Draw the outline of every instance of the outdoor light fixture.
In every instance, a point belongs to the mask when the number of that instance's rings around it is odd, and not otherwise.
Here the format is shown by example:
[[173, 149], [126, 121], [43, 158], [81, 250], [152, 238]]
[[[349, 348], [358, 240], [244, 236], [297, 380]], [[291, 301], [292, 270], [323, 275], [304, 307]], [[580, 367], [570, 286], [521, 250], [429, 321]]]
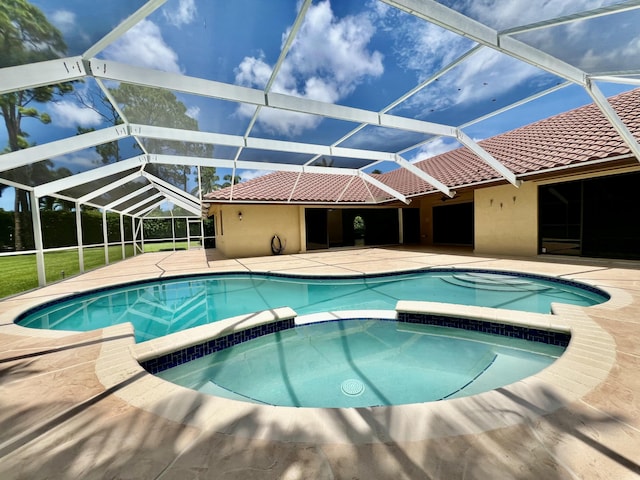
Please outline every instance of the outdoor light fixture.
[[238, 217], [239, 221], [242, 221], [243, 215], [241, 211], [238, 212]]

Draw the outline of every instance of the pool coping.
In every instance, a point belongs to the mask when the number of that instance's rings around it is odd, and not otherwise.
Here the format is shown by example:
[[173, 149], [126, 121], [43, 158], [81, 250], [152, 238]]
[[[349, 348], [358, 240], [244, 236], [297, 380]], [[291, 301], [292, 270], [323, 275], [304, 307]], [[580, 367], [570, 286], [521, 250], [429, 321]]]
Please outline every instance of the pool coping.
[[[509, 310], [431, 302], [405, 302], [400, 307], [421, 313], [453, 315], [501, 323], [522, 325], [571, 332], [572, 339], [564, 354], [555, 362], [537, 374], [501, 388], [471, 396], [440, 401], [404, 405], [354, 408], [331, 408], [285, 407], [255, 404], [208, 395], [165, 381], [145, 371], [138, 361], [176, 348], [176, 343], [162, 338], [137, 344], [133, 341], [133, 327], [127, 323], [103, 329], [103, 338], [127, 337], [103, 343], [96, 364], [96, 375], [106, 389], [116, 389], [114, 394], [134, 406], [173, 421], [197, 427], [205, 431], [284, 442], [361, 444], [395, 441], [416, 441], [449, 436], [474, 434], [529, 422], [542, 415], [549, 414], [583, 397], [606, 379], [615, 362], [615, 339], [578, 307], [562, 304], [553, 304], [553, 314], [535, 314]], [[277, 312], [265, 312], [236, 317], [178, 333], [181, 344], [196, 343], [216, 331], [263, 322], [291, 314], [290, 308]], [[260, 419], [260, 431], [241, 427], [245, 418]], [[236, 418], [239, 423], [229, 422], [229, 418]]]

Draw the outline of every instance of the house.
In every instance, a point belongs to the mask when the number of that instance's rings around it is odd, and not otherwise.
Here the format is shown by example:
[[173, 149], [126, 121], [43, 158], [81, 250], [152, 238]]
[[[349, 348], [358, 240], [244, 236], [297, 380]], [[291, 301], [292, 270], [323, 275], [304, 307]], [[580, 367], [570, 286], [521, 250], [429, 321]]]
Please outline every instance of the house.
[[[637, 210], [638, 196], [634, 190], [640, 185], [640, 163], [611, 124], [595, 105], [587, 105], [479, 142], [481, 146], [514, 173], [520, 185], [513, 185], [469, 149], [463, 147], [418, 162], [414, 165], [455, 191], [452, 199], [405, 168], [371, 176], [410, 199], [408, 205], [358, 177], [317, 173], [276, 172], [203, 196], [203, 210], [216, 221], [216, 246], [227, 257], [237, 257], [302, 252], [315, 249], [354, 245], [363, 241], [365, 245], [409, 244], [434, 245], [461, 245], [472, 247], [476, 253], [533, 256], [540, 254], [555, 254], [640, 259], [640, 223]], [[634, 136], [640, 139], [640, 88], [610, 98], [609, 102]]]

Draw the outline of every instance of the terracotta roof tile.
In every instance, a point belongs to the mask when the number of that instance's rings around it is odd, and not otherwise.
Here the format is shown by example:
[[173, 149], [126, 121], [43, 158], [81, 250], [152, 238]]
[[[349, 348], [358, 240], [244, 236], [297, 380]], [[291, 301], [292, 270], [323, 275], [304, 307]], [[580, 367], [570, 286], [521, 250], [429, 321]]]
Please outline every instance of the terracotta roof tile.
[[[632, 153], [617, 132], [595, 105], [587, 105], [479, 142], [482, 147], [515, 174], [538, 172], [560, 166], [575, 165], [592, 160], [602, 159]], [[262, 201], [331, 202], [372, 203], [394, 199], [391, 195], [366, 182], [362, 178], [339, 175], [284, 172], [276, 172], [234, 186], [232, 199], [247, 201]], [[487, 181], [500, 179], [500, 175], [471, 151], [463, 147], [416, 163], [419, 168], [451, 188]], [[435, 188], [407, 170], [402, 168], [373, 177], [406, 196], [410, 196], [432, 192]], [[621, 119], [636, 138], [640, 139], [640, 88], [612, 97], [609, 101]], [[228, 188], [204, 195], [207, 200], [228, 200], [232, 189]]]

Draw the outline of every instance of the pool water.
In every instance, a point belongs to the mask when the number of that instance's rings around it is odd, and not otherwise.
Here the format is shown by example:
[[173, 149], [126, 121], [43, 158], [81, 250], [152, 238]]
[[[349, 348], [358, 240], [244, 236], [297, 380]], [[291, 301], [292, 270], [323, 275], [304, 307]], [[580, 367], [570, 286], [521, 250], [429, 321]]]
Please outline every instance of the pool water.
[[477, 332], [448, 328], [381, 320], [359, 319], [309, 324], [267, 335], [234, 346], [156, 374], [163, 379], [208, 394], [257, 403], [301, 407], [361, 407], [426, 402], [471, 395], [503, 386], [539, 372], [563, 353], [563, 347]]
[[544, 278], [492, 272], [455, 269], [457, 270], [433, 270], [391, 275], [345, 278], [291, 277], [257, 274], [226, 274], [186, 277], [145, 282], [94, 292], [90, 292], [35, 309], [18, 318], [19, 325], [35, 328], [81, 331], [91, 330], [125, 322], [133, 323], [137, 343], [222, 319], [263, 310], [287, 306], [301, 314], [342, 310], [394, 310], [398, 300], [420, 300], [492, 307], [542, 313], [549, 313], [551, 302], [557, 302], [588, 306], [604, 302], [608, 299], [606, 294], [593, 288]]

